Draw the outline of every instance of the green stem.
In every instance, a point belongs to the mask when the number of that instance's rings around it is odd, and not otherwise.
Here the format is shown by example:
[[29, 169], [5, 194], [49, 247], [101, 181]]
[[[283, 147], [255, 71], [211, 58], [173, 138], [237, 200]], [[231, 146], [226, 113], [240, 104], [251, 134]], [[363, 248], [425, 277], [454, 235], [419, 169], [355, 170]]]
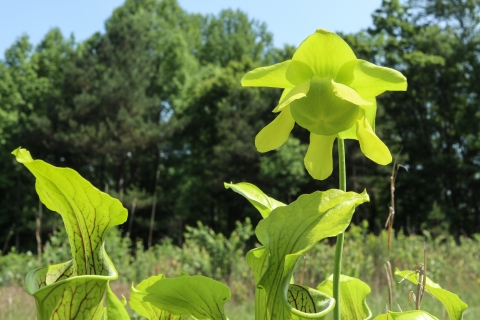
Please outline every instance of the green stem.
[[[342, 257], [343, 252], [344, 236], [343, 232], [337, 236], [337, 239], [335, 251], [334, 265], [333, 282], [333, 296], [336, 300], [336, 304], [333, 311], [333, 320], [341, 320], [340, 307], [340, 280]], [[338, 149], [339, 169], [339, 187], [342, 191], [346, 191], [346, 172], [345, 155], [344, 140], [340, 138], [337, 138]]]

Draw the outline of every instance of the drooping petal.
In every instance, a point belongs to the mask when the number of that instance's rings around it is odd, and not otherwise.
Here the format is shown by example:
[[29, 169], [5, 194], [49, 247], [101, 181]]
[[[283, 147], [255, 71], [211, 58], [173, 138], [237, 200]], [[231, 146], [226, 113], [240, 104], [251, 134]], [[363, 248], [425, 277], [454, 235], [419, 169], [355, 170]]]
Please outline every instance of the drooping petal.
[[354, 88], [363, 98], [369, 98], [377, 96], [386, 91], [405, 91], [407, 88], [407, 81], [401, 72], [390, 68], [382, 67], [360, 59], [356, 59], [345, 63], [340, 69], [335, 77], [335, 81]]
[[290, 105], [292, 116], [298, 124], [313, 133], [320, 135], [334, 135], [351, 127], [355, 122], [357, 118], [359, 107], [351, 102], [338, 98], [333, 92], [333, 85], [329, 78], [324, 78], [312, 77], [310, 84], [310, 88], [307, 97], [293, 101]]
[[333, 93], [339, 98], [347, 101], [357, 105], [363, 105], [361, 106], [371, 105], [371, 102], [365, 100], [353, 89], [343, 84], [335, 82], [333, 79], [331, 82], [333, 89]]
[[324, 180], [330, 176], [333, 170], [333, 158], [332, 153], [333, 143], [336, 137], [335, 135], [328, 136], [318, 135], [311, 133], [310, 136], [310, 142], [304, 161], [305, 166], [310, 175], [315, 179], [320, 180]]
[[311, 68], [316, 76], [334, 78], [340, 68], [345, 62], [356, 59], [356, 57], [349, 45], [335, 33], [322, 29], [317, 29], [315, 33], [311, 35], [301, 43], [299, 47], [293, 56], [292, 61], [299, 61], [303, 62]]
[[286, 88], [293, 88], [295, 84], [287, 79], [287, 70], [292, 60], [287, 60], [287, 61], [269, 66], [257, 68], [245, 74], [241, 80], [242, 86], [265, 87]]
[[365, 116], [371, 127], [374, 132], [375, 130], [375, 122], [377, 107], [376, 99], [374, 98], [368, 98], [364, 100], [366, 100], [371, 102], [371, 105], [361, 107], [365, 112]]
[[282, 92], [282, 94], [279, 100], [279, 103], [283, 102], [283, 101], [285, 98], [290, 92], [293, 88], [285, 88]]
[[295, 123], [290, 111], [290, 107], [288, 106], [281, 111], [281, 112], [274, 120], [260, 131], [257, 135], [255, 139], [255, 146], [259, 152], [267, 152], [278, 148], [284, 144], [293, 128]]
[[361, 150], [366, 157], [379, 164], [384, 165], [391, 163], [392, 159], [391, 153], [386, 145], [375, 134], [365, 116], [361, 116], [357, 121], [357, 137], [359, 141]]
[[310, 82], [309, 80], [305, 82], [288, 91], [288, 92], [285, 96], [275, 108], [272, 112], [279, 112], [295, 100], [297, 100], [306, 97], [310, 87]]
[[[369, 99], [364, 99], [371, 103], [371, 105], [367, 106], [360, 106], [360, 109], [363, 109], [365, 112], [365, 116], [367, 120], [371, 126], [373, 131], [375, 131], [375, 120], [377, 107], [376, 100], [375, 98], [367, 98]], [[339, 133], [338, 136], [343, 139], [353, 139], [358, 140], [357, 137], [357, 127], [356, 122], [353, 126], [346, 130]]]

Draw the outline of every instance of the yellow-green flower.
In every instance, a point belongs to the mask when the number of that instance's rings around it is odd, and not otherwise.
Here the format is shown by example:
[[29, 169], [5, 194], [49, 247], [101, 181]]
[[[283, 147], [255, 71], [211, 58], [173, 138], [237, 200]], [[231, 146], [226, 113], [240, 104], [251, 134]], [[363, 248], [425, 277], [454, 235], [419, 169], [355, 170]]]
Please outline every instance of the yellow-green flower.
[[399, 72], [389, 68], [381, 67], [357, 58], [347, 43], [336, 34], [323, 29], [319, 29], [304, 40], [290, 60], [267, 67], [258, 68], [247, 73], [242, 79], [242, 86], [256, 86], [284, 88], [280, 101], [272, 112], [281, 112], [275, 119], [258, 133], [255, 140], [256, 149], [260, 152], [271, 151], [281, 146], [287, 139], [296, 122], [302, 127], [310, 131], [310, 143], [304, 160], [305, 166], [312, 177], [321, 180], [325, 179], [332, 173], [333, 167], [332, 150], [334, 141], [337, 136], [343, 139], [355, 139], [359, 141], [361, 150], [366, 156], [375, 162], [384, 165], [390, 163], [392, 159], [389, 149], [374, 133], [376, 106], [376, 96], [386, 91], [405, 91], [407, 87], [406, 78]]

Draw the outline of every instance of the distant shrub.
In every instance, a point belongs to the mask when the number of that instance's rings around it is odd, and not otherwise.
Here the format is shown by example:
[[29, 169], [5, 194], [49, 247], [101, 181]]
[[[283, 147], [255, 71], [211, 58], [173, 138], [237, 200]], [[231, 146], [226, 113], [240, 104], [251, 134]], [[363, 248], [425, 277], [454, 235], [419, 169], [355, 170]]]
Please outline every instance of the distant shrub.
[[13, 246], [11, 250], [8, 255], [0, 256], [0, 286], [9, 285], [18, 285], [23, 286], [25, 274], [30, 270], [38, 267], [37, 257], [32, 255], [33, 254], [29, 251], [25, 253], [18, 253]]
[[[457, 288], [469, 286], [471, 283], [475, 283], [480, 276], [480, 235], [475, 235], [471, 238], [461, 237], [458, 244], [452, 236], [440, 236], [436, 238], [432, 238], [429, 233], [425, 231], [423, 236], [416, 235], [406, 236], [400, 231], [393, 240], [390, 259], [393, 269], [415, 269], [423, 260], [423, 243], [427, 243], [428, 276], [434, 279], [442, 279], [442, 288]], [[387, 260], [387, 232], [383, 231], [377, 236], [368, 232], [368, 224], [366, 221], [357, 226], [352, 224], [349, 230], [345, 235], [345, 242], [343, 256], [344, 262], [341, 273], [359, 278], [371, 284], [373, 288], [386, 287], [387, 280], [385, 276], [384, 264]], [[330, 262], [334, 255], [334, 248], [325, 241], [323, 246], [315, 246], [309, 253], [307, 257], [304, 278], [304, 283], [311, 286], [316, 285], [332, 273]], [[296, 277], [300, 277], [303, 262], [297, 265]]]
[[[175, 277], [184, 272], [191, 275], [204, 275], [226, 283], [230, 286], [234, 299], [240, 303], [253, 293], [253, 285], [249, 269], [244, 258], [247, 250], [246, 244], [254, 232], [249, 219], [244, 222], [237, 222], [236, 230], [228, 237], [211, 229], [199, 222], [196, 227], [186, 227], [185, 241], [181, 247], [174, 245], [172, 239], [166, 238], [159, 244], [145, 250], [141, 241], [134, 243], [128, 238], [121, 237], [121, 231], [115, 228], [111, 229], [106, 238], [106, 249], [120, 274], [119, 280], [126, 283], [138, 282], [150, 276], [162, 273], [169, 277]], [[427, 231], [423, 236], [406, 236], [400, 231], [392, 244], [391, 260], [392, 268], [414, 269], [422, 260], [423, 241], [427, 243], [428, 272], [433, 279], [442, 279], [442, 287], [455, 289], [460, 295], [463, 287], [480, 286], [480, 236], [475, 234], [473, 238], [461, 237], [458, 244], [452, 236], [440, 236], [433, 239]], [[387, 259], [386, 232], [382, 232], [377, 236], [368, 233], [368, 223], [364, 222], [358, 226], [352, 225], [346, 235], [342, 273], [359, 278], [371, 284], [373, 290], [384, 288], [386, 281], [383, 264]], [[37, 257], [30, 252], [18, 253], [13, 247], [11, 253], [0, 257], [0, 286], [9, 285], [22, 285], [26, 271], [38, 267]], [[334, 255], [334, 247], [323, 241], [323, 245], [316, 246], [307, 254], [304, 273], [304, 284], [315, 287], [332, 273], [330, 263]], [[53, 234], [45, 245], [42, 257], [42, 265], [49, 265], [69, 260], [70, 250], [65, 231], [61, 230]], [[300, 258], [295, 275], [296, 279], [300, 279], [304, 261]]]

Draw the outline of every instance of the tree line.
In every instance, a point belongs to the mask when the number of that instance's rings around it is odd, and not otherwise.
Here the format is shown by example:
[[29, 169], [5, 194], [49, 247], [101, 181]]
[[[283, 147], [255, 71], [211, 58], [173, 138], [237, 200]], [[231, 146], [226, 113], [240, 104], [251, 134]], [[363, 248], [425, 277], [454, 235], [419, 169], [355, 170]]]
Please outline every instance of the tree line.
[[[302, 164], [309, 137], [304, 131], [294, 129], [287, 143], [277, 151], [261, 154], [254, 149], [254, 136], [275, 116], [271, 112], [280, 97], [280, 90], [240, 87], [240, 79], [248, 70], [290, 59], [295, 47], [275, 48], [266, 24], [251, 19], [241, 11], [225, 10], [216, 15], [189, 14], [174, 0], [126, 0], [105, 23], [105, 32], [95, 34], [82, 43], [64, 36], [59, 29], [51, 29], [37, 46], [31, 44], [27, 36], [21, 37], [8, 49], [0, 63], [0, 222], [0, 247], [5, 253], [14, 245], [20, 250], [33, 249], [36, 242], [54, 232], [61, 220], [39, 204], [30, 175], [15, 162], [10, 152], [18, 146], [28, 148], [34, 158], [75, 169], [98, 188], [119, 198], [130, 212], [130, 220], [122, 228], [122, 232], [135, 239], [156, 243], [166, 236], [181, 242], [184, 227], [200, 221], [225, 234], [234, 229], [236, 221], [251, 217], [254, 224], [259, 218], [246, 202], [224, 189], [223, 182], [247, 181], [257, 185], [268, 194], [284, 202], [292, 202], [299, 194], [327, 189], [336, 183], [335, 173], [328, 181], [311, 181]], [[354, 34], [342, 35], [360, 58], [402, 71], [410, 83], [407, 93], [383, 94], [378, 100], [377, 133], [409, 171], [400, 171], [396, 184], [395, 229], [418, 234], [426, 227], [435, 234], [449, 232], [457, 236], [480, 232], [480, 141], [480, 80], [479, 0], [385, 0], [372, 15], [373, 27]], [[389, 213], [391, 165], [379, 169], [360, 155], [357, 141], [347, 141], [348, 189], [359, 192], [366, 187], [372, 200], [355, 214], [354, 221], [368, 220], [373, 232], [381, 229]]]

